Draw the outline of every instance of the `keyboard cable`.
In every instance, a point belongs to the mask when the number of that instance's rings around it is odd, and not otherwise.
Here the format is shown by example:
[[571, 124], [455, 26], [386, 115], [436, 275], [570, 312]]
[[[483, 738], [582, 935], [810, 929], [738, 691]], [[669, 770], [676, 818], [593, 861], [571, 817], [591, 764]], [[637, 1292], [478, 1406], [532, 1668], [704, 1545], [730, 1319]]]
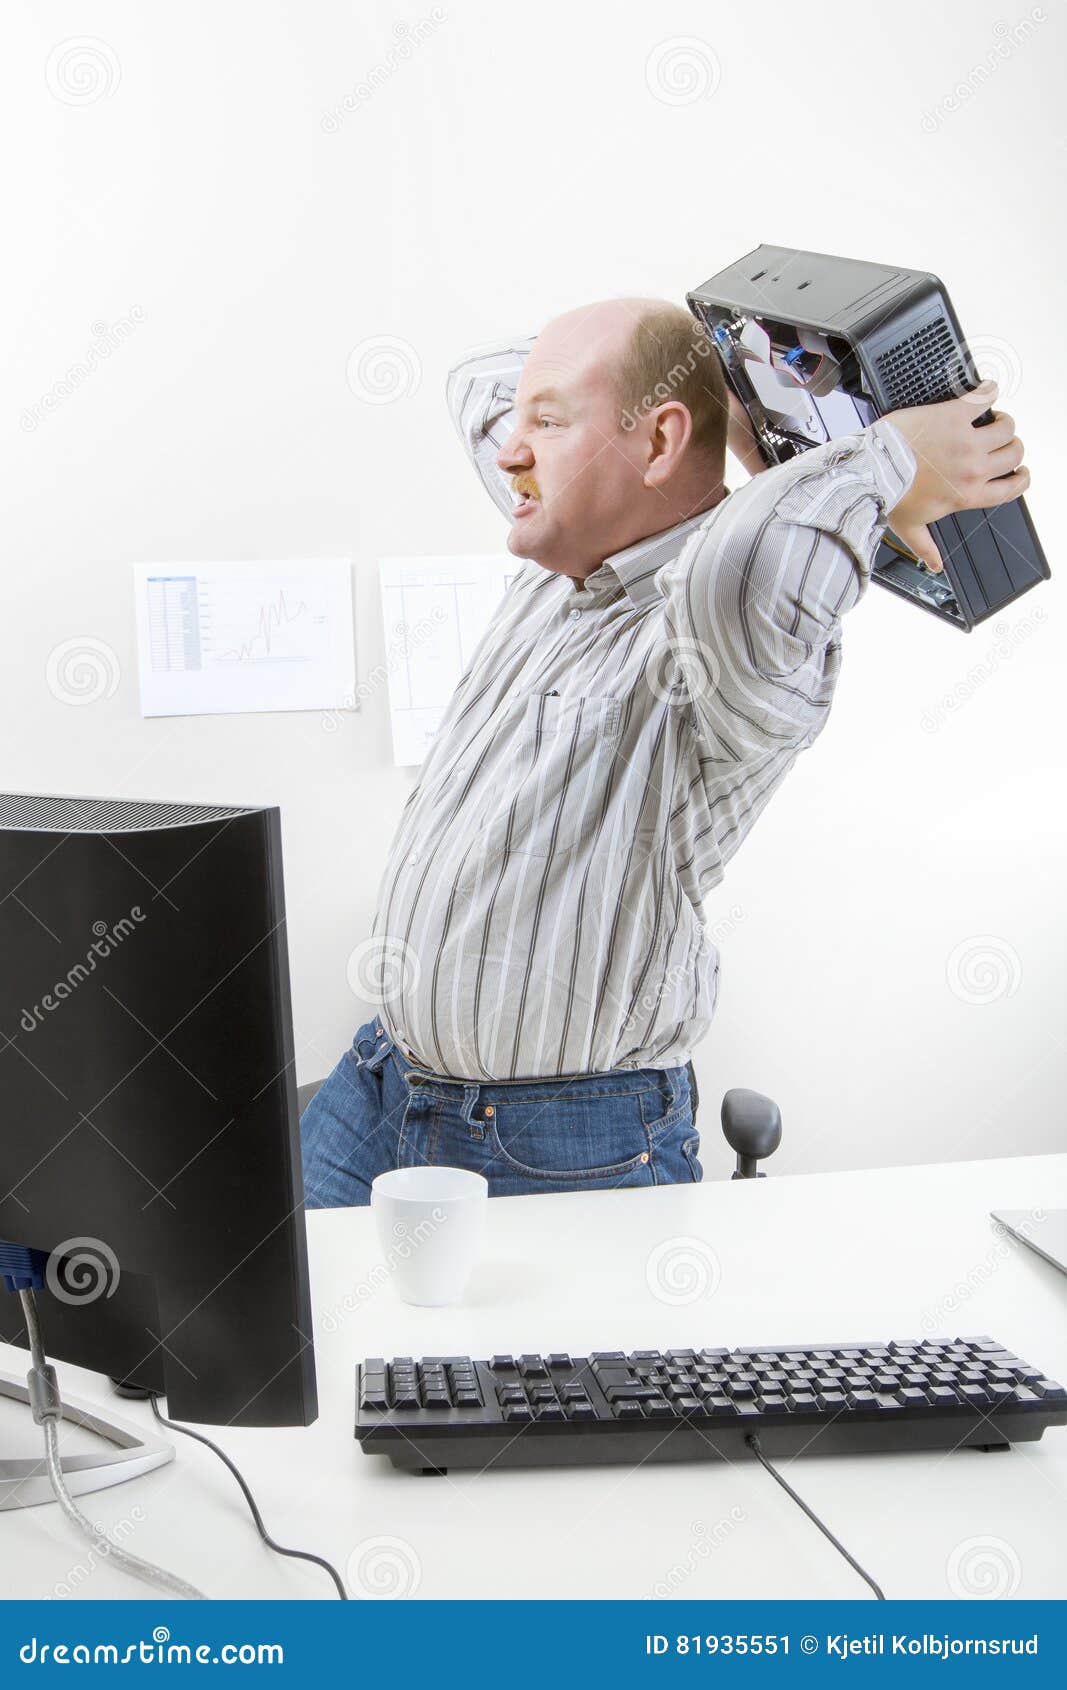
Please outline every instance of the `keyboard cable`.
[[762, 1465], [868, 1585], [878, 1600], [886, 1600], [884, 1592], [807, 1504], [776, 1469], [764, 1454], [757, 1434], [753, 1433], [746, 1436], [745, 1441]]
[[154, 1416], [158, 1423], [172, 1431], [181, 1433], [203, 1444], [220, 1459], [235, 1479], [247, 1503], [257, 1530], [264, 1543], [273, 1551], [282, 1556], [308, 1561], [321, 1567], [332, 1579], [340, 1599], [349, 1600], [349, 1595], [338, 1572], [328, 1560], [312, 1552], [285, 1547], [275, 1541], [267, 1530], [258, 1506], [251, 1490], [237, 1466], [223, 1450], [205, 1435], [167, 1417], [160, 1411], [157, 1396], [153, 1393], [150, 1398]]

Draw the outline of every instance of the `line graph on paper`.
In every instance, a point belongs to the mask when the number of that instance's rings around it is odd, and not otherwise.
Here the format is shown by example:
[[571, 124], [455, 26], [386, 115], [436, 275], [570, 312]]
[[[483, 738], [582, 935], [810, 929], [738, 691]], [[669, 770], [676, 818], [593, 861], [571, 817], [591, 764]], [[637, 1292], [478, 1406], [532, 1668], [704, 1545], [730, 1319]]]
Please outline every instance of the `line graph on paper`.
[[311, 591], [296, 577], [287, 580], [247, 579], [236, 581], [207, 575], [178, 578], [150, 578], [147, 588], [152, 667], [157, 673], [200, 668], [314, 663], [328, 653], [329, 635], [326, 594], [322, 589]]
[[239, 562], [136, 569], [138, 632], [143, 713], [147, 715], [315, 708], [352, 708], [355, 694], [350, 565], [347, 560], [287, 560], [279, 563]]

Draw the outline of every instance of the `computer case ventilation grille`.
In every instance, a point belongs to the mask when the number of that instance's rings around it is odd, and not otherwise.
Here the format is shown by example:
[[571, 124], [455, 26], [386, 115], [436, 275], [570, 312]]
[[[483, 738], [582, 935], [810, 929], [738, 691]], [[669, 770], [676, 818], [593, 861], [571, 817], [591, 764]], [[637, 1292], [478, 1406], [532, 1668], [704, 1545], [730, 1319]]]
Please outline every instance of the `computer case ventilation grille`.
[[876, 357], [876, 369], [890, 405], [901, 408], [948, 399], [961, 392], [962, 363], [951, 328], [945, 318], [938, 316]]

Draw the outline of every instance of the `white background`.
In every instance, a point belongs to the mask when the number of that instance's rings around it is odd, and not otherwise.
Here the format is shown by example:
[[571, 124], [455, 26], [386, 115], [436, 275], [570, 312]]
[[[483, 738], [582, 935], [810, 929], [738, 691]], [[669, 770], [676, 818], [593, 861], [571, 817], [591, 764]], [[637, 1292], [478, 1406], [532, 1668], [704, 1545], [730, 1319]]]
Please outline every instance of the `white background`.
[[[445, 369], [464, 346], [538, 326], [557, 310], [614, 292], [676, 297], [762, 240], [931, 269], [944, 277], [982, 368], [1002, 377], [1035, 475], [1030, 505], [1055, 571], [1063, 552], [1062, 13], [1060, 6], [783, 4], [540, 5], [522, 9], [473, 0], [427, 5], [188, 0], [180, 9], [113, 0], [5, 6], [0, 81], [5, 169], [4, 594], [0, 784], [17, 789], [281, 805], [300, 1078], [326, 1073], [368, 1009], [346, 985], [346, 959], [369, 929], [383, 856], [412, 777], [391, 767], [376, 562], [380, 555], [499, 550], [503, 525], [465, 465], [442, 404]], [[1061, 1147], [1063, 897], [1061, 576], [967, 638], [883, 593], [872, 593], [847, 627], [844, 674], [830, 726], [760, 821], [707, 910], [724, 935], [721, 1013], [698, 1057], [708, 1175], [727, 1170], [714, 1119], [723, 1088], [744, 1083], [774, 1094], [787, 1120], [780, 1166], [803, 1170], [1034, 1152]], [[376, 679], [359, 715], [140, 720], [129, 565], [137, 561], [342, 555], [355, 560], [359, 675]], [[392, 345], [393, 398], [377, 404], [348, 379], [353, 349], [382, 336]], [[98, 326], [112, 351], [87, 364]]]

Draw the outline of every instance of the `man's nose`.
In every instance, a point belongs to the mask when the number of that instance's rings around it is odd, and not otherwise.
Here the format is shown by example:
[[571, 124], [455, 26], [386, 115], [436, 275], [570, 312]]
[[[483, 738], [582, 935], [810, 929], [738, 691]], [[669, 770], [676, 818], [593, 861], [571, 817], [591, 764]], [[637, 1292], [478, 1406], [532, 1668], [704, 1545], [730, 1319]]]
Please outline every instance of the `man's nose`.
[[533, 450], [517, 429], [507, 439], [497, 454], [497, 465], [504, 473], [517, 473], [522, 470], [531, 468], [534, 461]]

